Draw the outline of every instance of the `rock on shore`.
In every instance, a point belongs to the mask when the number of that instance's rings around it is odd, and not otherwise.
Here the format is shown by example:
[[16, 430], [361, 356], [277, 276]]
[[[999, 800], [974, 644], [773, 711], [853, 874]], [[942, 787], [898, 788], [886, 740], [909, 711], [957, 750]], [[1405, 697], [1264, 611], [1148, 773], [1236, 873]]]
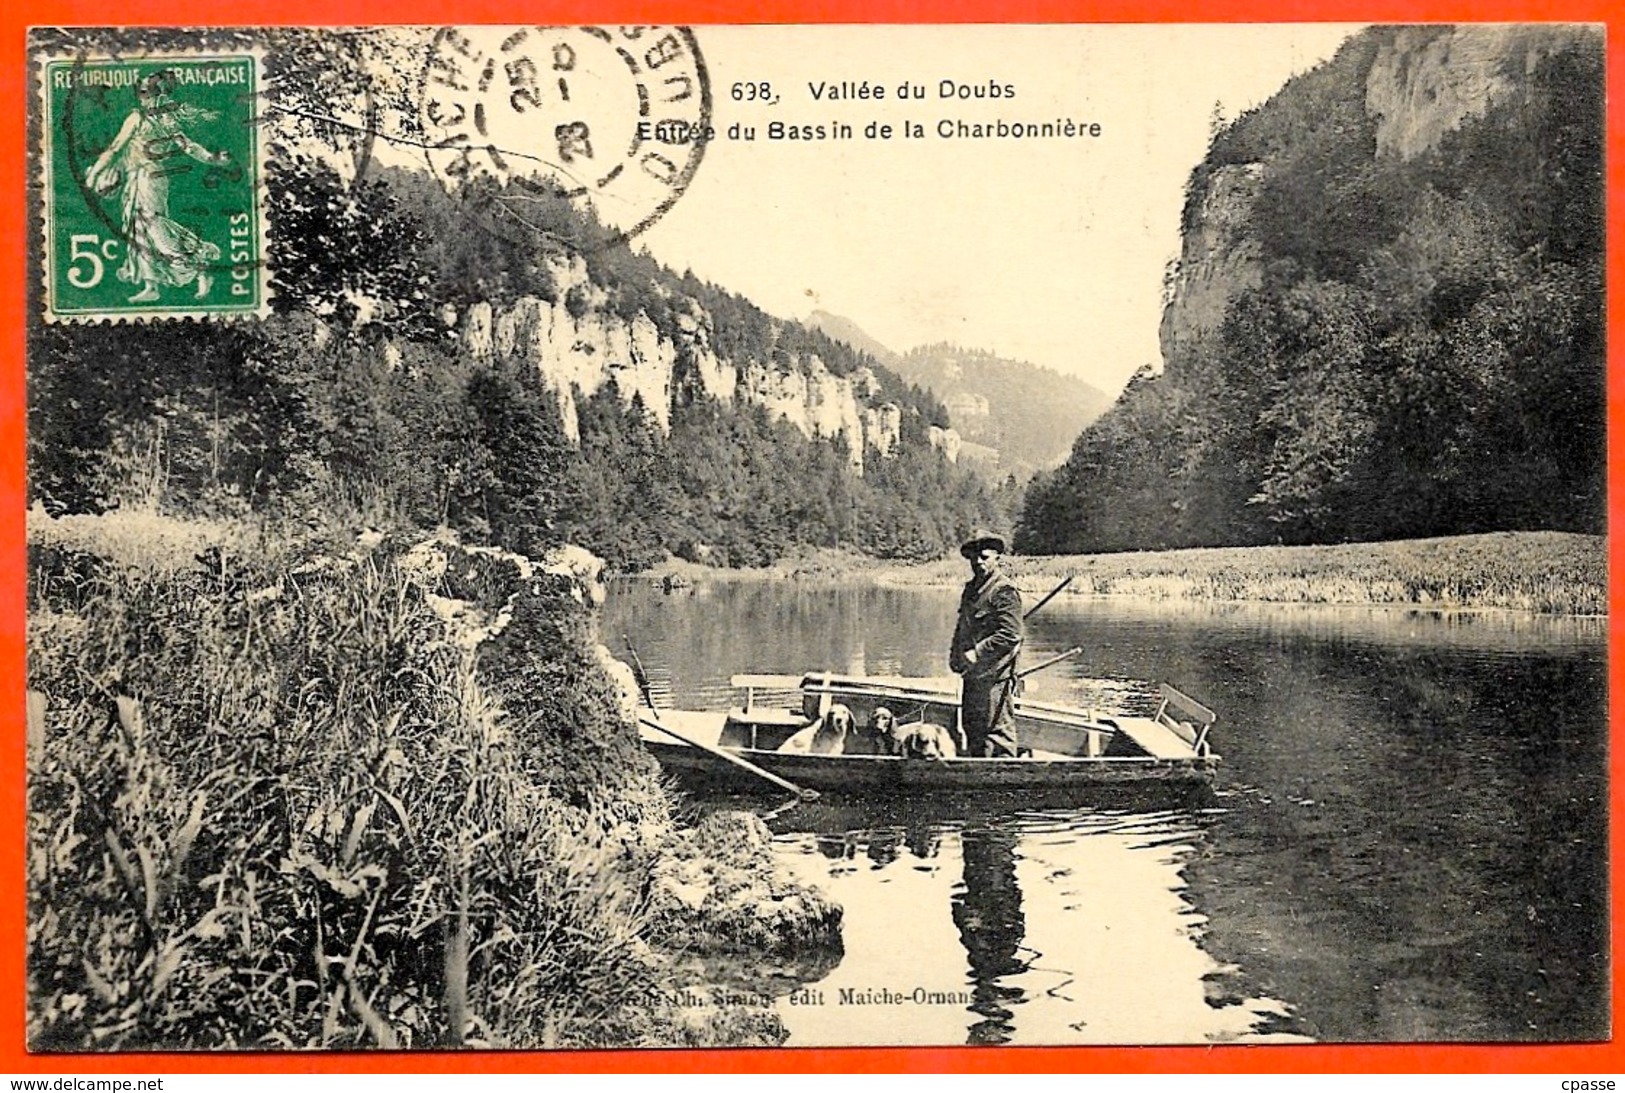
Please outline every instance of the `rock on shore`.
[[651, 910], [662, 934], [703, 950], [751, 949], [781, 955], [808, 948], [840, 949], [841, 908], [819, 889], [801, 884], [772, 856], [770, 831], [762, 820], [750, 812], [726, 811], [708, 815], [694, 828], [674, 832], [652, 870]]

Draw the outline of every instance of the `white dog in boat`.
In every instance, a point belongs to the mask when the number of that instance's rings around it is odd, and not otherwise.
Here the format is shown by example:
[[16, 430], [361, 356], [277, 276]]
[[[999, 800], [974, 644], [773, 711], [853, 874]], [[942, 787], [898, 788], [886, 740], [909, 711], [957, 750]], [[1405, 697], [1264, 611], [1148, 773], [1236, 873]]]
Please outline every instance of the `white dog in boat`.
[[958, 749], [952, 733], [946, 727], [930, 722], [922, 722], [908, 726], [907, 730], [899, 729], [898, 752], [906, 759], [936, 760], [958, 758]]
[[843, 704], [837, 703], [832, 705], [822, 718], [792, 735], [779, 747], [778, 751], [817, 754], [841, 754], [844, 750], [848, 737], [855, 731], [856, 723], [852, 711]]
[[876, 709], [865, 732], [858, 731], [855, 717], [848, 706], [837, 703], [832, 705], [822, 718], [792, 735], [778, 748], [780, 752], [830, 755], [849, 754], [899, 755], [907, 759], [937, 760], [957, 757], [958, 751], [951, 732], [943, 726], [927, 722], [904, 726], [898, 725], [892, 712], [882, 706]]

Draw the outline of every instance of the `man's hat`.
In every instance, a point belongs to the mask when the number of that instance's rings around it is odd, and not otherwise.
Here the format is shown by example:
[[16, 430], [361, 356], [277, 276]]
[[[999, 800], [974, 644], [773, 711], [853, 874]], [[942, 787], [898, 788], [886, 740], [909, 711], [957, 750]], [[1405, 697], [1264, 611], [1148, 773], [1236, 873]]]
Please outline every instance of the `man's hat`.
[[990, 547], [1002, 554], [1007, 552], [1007, 544], [1003, 536], [984, 528], [977, 528], [971, 535], [960, 547], [960, 553], [967, 558], [975, 557], [981, 550]]

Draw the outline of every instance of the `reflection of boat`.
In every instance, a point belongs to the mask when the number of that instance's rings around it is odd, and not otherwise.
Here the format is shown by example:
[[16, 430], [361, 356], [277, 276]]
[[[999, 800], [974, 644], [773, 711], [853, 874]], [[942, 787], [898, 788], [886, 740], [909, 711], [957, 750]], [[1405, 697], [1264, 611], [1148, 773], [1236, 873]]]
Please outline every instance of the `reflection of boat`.
[[[793, 735], [818, 722], [836, 702], [849, 708], [860, 725], [880, 706], [892, 711], [900, 727], [924, 722], [958, 732], [960, 707], [954, 682], [941, 679], [851, 676], [822, 673], [803, 676], [735, 676], [732, 685], [744, 691], [744, 705], [729, 711], [661, 711], [657, 719], [642, 720], [643, 741], [664, 767], [677, 773], [742, 783], [753, 776], [717, 754], [718, 748], [778, 776], [813, 789], [858, 792], [991, 788], [1055, 789], [1144, 783], [1184, 785], [1211, 782], [1218, 759], [1207, 740], [1216, 714], [1167, 684], [1158, 689], [1154, 711], [1143, 714], [1093, 710], [1016, 698], [1015, 717], [1024, 754], [1021, 758], [904, 759], [888, 755], [818, 754], [777, 750]], [[799, 691], [800, 705], [757, 704], [757, 691]]]

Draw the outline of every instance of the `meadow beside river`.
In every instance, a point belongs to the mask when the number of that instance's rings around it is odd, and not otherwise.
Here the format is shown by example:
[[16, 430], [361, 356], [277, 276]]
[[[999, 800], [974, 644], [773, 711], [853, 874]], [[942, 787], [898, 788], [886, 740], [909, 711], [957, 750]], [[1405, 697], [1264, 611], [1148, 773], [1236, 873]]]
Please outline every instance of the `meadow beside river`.
[[[1284, 603], [1383, 605], [1453, 609], [1507, 609], [1552, 614], [1600, 615], [1607, 613], [1607, 538], [1560, 532], [1507, 532], [1430, 539], [1318, 546], [1258, 546], [1055, 556], [1007, 556], [1004, 566], [1026, 593], [1044, 594], [1070, 575], [1074, 578], [1064, 595]], [[722, 571], [677, 562], [656, 570], [656, 576], [829, 581], [861, 580], [896, 586], [954, 586], [965, 579], [965, 565], [956, 557], [920, 564], [887, 563], [832, 549], [794, 557], [755, 571]]]

